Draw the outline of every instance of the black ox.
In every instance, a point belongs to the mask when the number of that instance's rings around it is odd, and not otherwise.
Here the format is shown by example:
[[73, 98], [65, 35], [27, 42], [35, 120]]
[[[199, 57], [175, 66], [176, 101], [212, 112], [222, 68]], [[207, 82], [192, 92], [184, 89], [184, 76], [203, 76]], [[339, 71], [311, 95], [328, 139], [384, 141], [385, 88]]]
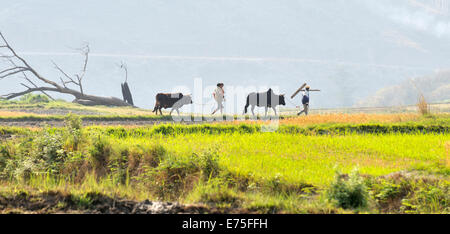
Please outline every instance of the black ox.
[[164, 109], [171, 108], [170, 115], [172, 114], [173, 110], [176, 110], [179, 116], [179, 110], [182, 106], [193, 103], [191, 95], [184, 95], [181, 93], [158, 93], [156, 96], [156, 103], [153, 112], [157, 112], [155, 113], [158, 114], [158, 109], [160, 113], [162, 116], [162, 113], [161, 109], [164, 108]]
[[268, 108], [272, 108], [274, 111], [276, 116], [277, 114], [275, 107], [276, 109], [276, 106], [281, 105], [286, 105], [285, 100], [284, 94], [282, 95], [278, 95], [274, 94], [272, 89], [270, 89], [266, 92], [258, 93], [253, 92], [248, 95], [246, 105], [244, 110], [244, 114], [246, 114], [249, 106], [251, 105], [252, 106], [251, 110], [253, 115], [254, 115], [254, 110], [255, 106], [261, 107], [265, 107], [265, 114], [267, 117], [267, 114]]

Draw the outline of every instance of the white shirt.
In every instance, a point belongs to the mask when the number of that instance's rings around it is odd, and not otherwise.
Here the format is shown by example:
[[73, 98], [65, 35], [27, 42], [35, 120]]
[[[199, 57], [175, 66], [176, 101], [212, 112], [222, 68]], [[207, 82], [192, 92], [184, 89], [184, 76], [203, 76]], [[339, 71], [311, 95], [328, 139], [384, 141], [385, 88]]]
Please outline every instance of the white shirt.
[[309, 99], [309, 91], [303, 91], [302, 94], [304, 96], [308, 96]]
[[218, 87], [214, 90], [214, 97], [217, 102], [222, 102], [224, 98], [224, 90], [222, 88]]

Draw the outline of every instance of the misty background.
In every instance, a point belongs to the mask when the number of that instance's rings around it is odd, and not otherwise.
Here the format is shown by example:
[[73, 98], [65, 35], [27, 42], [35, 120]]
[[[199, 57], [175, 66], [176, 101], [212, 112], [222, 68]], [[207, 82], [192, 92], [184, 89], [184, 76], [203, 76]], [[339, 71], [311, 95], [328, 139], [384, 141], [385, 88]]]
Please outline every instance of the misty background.
[[[61, 75], [51, 64], [52, 59], [70, 75], [82, 70], [83, 57], [74, 49], [89, 43], [91, 50], [87, 73], [84, 80], [85, 93], [122, 98], [120, 83], [124, 81], [124, 71], [117, 66], [122, 61], [128, 65], [128, 81], [136, 106], [153, 109], [156, 92], [169, 92], [176, 86], [194, 87], [194, 78], [202, 78], [204, 86], [214, 85], [219, 82], [234, 86], [277, 86], [281, 92], [290, 96], [304, 81], [323, 92], [311, 94], [311, 108], [335, 108], [342, 107], [407, 105], [416, 103], [419, 93], [413, 83], [422, 91], [429, 102], [442, 102], [450, 99], [450, 63], [450, 16], [448, 0], [204, 0], [119, 0], [115, 1], [99, 0], [94, 1], [32, 0], [0, 0], [0, 29], [14, 49], [45, 77], [57, 81]], [[17, 79], [9, 78], [0, 81], [0, 94], [23, 90]], [[293, 103], [300, 103], [300, 96], [286, 105], [293, 108]], [[53, 95], [71, 101], [73, 97], [65, 95]]]

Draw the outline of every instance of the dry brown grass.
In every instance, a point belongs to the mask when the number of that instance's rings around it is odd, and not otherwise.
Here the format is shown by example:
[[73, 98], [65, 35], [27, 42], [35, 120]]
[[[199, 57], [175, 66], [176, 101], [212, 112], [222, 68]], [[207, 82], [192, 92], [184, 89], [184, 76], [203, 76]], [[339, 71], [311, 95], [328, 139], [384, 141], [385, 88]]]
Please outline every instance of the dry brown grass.
[[[289, 118], [280, 120], [280, 124], [284, 124], [304, 126], [309, 125], [319, 124], [334, 123], [349, 123], [353, 124], [366, 123], [392, 123], [410, 121], [416, 120], [420, 118], [420, 115], [416, 114], [319, 114], [315, 115], [312, 115], [296, 117]], [[247, 123], [249, 124], [254, 123], [261, 123], [264, 121], [257, 121], [248, 120], [244, 121], [233, 121], [232, 123], [236, 124]]]
[[114, 115], [118, 115], [131, 116], [135, 115], [139, 116], [152, 115], [156, 115], [150, 110], [142, 109], [138, 108], [126, 107], [106, 107], [100, 106], [102, 107], [94, 107], [86, 108], [86, 110], [98, 111], [100, 112], [109, 114]]
[[421, 94], [419, 97], [419, 99], [417, 105], [418, 109], [420, 114], [425, 115], [429, 114], [430, 112], [430, 107], [425, 99], [425, 97]]
[[319, 115], [303, 117], [299, 117], [281, 120], [280, 122], [283, 124], [308, 125], [312, 124], [335, 123], [351, 123], [355, 124], [362, 123], [370, 123], [374, 122], [381, 123], [388, 123], [401, 122], [415, 120], [419, 118], [419, 116], [415, 114], [327, 114], [323, 115]]
[[19, 117], [28, 116], [32, 116], [41, 117], [46, 116], [48, 115], [38, 114], [31, 113], [16, 111], [0, 111], [0, 117]]

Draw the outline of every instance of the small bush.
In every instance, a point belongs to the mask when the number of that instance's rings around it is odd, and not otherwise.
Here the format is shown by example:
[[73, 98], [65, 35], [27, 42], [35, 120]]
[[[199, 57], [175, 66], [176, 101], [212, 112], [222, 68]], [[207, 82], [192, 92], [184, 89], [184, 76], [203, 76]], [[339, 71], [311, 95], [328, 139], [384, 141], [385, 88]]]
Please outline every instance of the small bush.
[[81, 209], [89, 209], [93, 208], [96, 204], [103, 203], [107, 203], [109, 199], [104, 195], [98, 192], [89, 192], [77, 195], [73, 194], [70, 195], [70, 203], [72, 203], [76, 208]]
[[210, 151], [212, 150], [204, 152], [199, 156], [199, 165], [202, 172], [202, 176], [204, 181], [211, 180], [209, 179], [214, 178], [218, 176], [220, 172], [219, 160], [219, 156], [216, 151]]
[[33, 94], [29, 93], [29, 94], [24, 95], [20, 98], [20, 102], [29, 104], [40, 103], [47, 103], [50, 101], [48, 97], [42, 94]]
[[265, 190], [268, 193], [273, 194], [284, 195], [288, 195], [304, 193], [314, 193], [315, 189], [313, 185], [304, 182], [296, 183], [295, 184], [287, 182], [286, 180], [281, 174], [277, 173], [274, 177], [266, 179], [264, 183], [260, 183], [260, 188]]
[[2, 152], [0, 153], [3, 165], [1, 175], [3, 177], [15, 178], [20, 180], [24, 179], [27, 180], [32, 175], [42, 174], [45, 173], [55, 175], [59, 175], [67, 157], [66, 152], [63, 147], [63, 138], [61, 134], [48, 129], [44, 129], [28, 137], [23, 138], [10, 149], [2, 146]]
[[411, 192], [412, 186], [409, 181], [399, 177], [395, 179], [391, 179], [371, 178], [371, 182], [368, 186], [371, 194], [373, 197], [376, 204], [381, 212], [386, 213], [394, 213], [399, 211], [401, 204], [402, 200]]
[[344, 175], [338, 172], [336, 174], [335, 181], [331, 184], [326, 193], [328, 199], [336, 203], [337, 206], [346, 209], [366, 208], [368, 204], [368, 199], [369, 195], [366, 187], [362, 178], [359, 174], [357, 170], [354, 170], [349, 177], [347, 181]]
[[419, 97], [419, 99], [417, 105], [419, 112], [422, 115], [428, 115], [430, 112], [430, 108], [428, 104], [423, 95], [422, 93]]
[[194, 190], [189, 194], [188, 199], [192, 202], [208, 203], [207, 204], [219, 207], [238, 207], [242, 202], [243, 198], [236, 189], [232, 188], [226, 183], [222, 180], [218, 178], [214, 178], [209, 180], [208, 182], [199, 182], [196, 186]]
[[168, 200], [178, 199], [179, 197], [184, 195], [184, 193], [191, 190], [194, 182], [198, 181], [200, 170], [198, 166], [198, 158], [194, 157], [193, 155], [189, 157], [182, 157], [175, 155], [170, 154], [165, 156], [163, 161], [159, 165], [158, 167], [154, 169], [149, 172], [152, 176], [151, 186], [154, 191], [156, 196], [162, 199], [170, 199]]
[[386, 182], [384, 182], [382, 188], [379, 193], [374, 196], [379, 200], [383, 202], [389, 200], [389, 199], [393, 199], [400, 195], [401, 193], [401, 186], [398, 184]]
[[64, 120], [65, 126], [65, 132], [66, 144], [65, 144], [69, 149], [70, 151], [74, 151], [78, 150], [79, 146], [83, 139], [82, 130], [82, 121], [80, 117], [76, 115], [74, 115], [70, 113], [66, 116]]
[[62, 169], [61, 173], [65, 175], [68, 178], [74, 181], [82, 181], [80, 180], [84, 178], [86, 172], [87, 172], [84, 167], [83, 169], [83, 164], [85, 164], [86, 156], [81, 152], [76, 151], [78, 152], [68, 152], [67, 154], [67, 158]]
[[81, 130], [82, 126], [82, 120], [80, 117], [80, 116], [70, 113], [65, 116], [64, 121], [66, 129], [72, 129]]
[[150, 169], [158, 167], [165, 157], [167, 153], [165, 148], [159, 144], [154, 144], [149, 147], [140, 145], [137, 145], [130, 147], [125, 144], [121, 150], [120, 155], [126, 157], [127, 165], [127, 169], [131, 176], [137, 176], [142, 173], [146, 173]]
[[6, 146], [0, 145], [0, 175], [1, 175], [3, 171], [6, 166], [7, 162], [10, 158], [11, 157], [9, 152]]
[[110, 157], [111, 151], [111, 146], [109, 141], [100, 136], [96, 136], [98, 137], [93, 138], [91, 147], [89, 149], [90, 160], [93, 165], [97, 175], [102, 175], [107, 172], [106, 171], [109, 155]]
[[429, 184], [423, 181], [419, 181], [416, 185], [416, 191], [412, 194], [406, 198], [402, 200], [402, 206], [400, 210], [406, 213], [450, 213], [450, 194], [449, 187], [448, 183], [444, 182], [434, 183]]
[[34, 159], [39, 160], [37, 161], [43, 160], [45, 170], [53, 174], [59, 172], [60, 167], [64, 162], [66, 158], [66, 153], [63, 148], [63, 136], [58, 133], [51, 133], [45, 130], [35, 139], [36, 147], [34, 147]]

